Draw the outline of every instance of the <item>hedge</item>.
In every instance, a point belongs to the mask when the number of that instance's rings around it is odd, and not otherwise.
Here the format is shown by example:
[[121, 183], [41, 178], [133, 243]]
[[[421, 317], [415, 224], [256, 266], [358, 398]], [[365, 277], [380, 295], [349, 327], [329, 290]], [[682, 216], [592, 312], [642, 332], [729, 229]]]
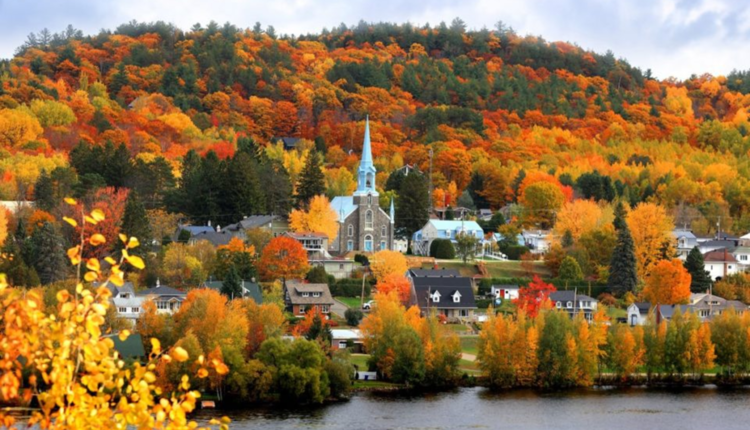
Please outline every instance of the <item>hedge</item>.
[[436, 239], [431, 242], [430, 248], [430, 256], [434, 258], [441, 259], [455, 259], [456, 256], [455, 249], [452, 243], [449, 239]]
[[[362, 292], [362, 279], [340, 279], [333, 283], [329, 286], [332, 296], [349, 297], [360, 297]], [[375, 279], [368, 278], [365, 284], [365, 295], [369, 297]]]

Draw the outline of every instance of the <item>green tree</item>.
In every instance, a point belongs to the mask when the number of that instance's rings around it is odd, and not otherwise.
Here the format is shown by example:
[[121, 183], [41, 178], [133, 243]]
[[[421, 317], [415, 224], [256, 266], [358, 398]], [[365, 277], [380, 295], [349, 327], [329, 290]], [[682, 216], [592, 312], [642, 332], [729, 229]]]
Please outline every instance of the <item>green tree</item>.
[[572, 232], [568, 229], [567, 231], [566, 229], [561, 240], [561, 244], [563, 248], [569, 248], [573, 246], [574, 244], [574, 240], [572, 234]]
[[41, 227], [36, 229], [30, 239], [29, 239], [32, 251], [29, 253], [32, 257], [32, 264], [37, 273], [42, 284], [44, 285], [67, 278], [68, 267], [65, 254], [65, 249], [63, 243], [63, 239], [51, 223], [46, 223]]
[[637, 284], [637, 269], [633, 239], [627, 226], [624, 221], [618, 231], [617, 243], [612, 254], [612, 259], [610, 263], [609, 270], [608, 286], [610, 290], [622, 293], [627, 292], [635, 292]]
[[474, 259], [476, 255], [480, 240], [479, 238], [473, 235], [462, 232], [456, 236], [456, 244], [455, 249], [456, 253], [462, 260], [465, 263]]
[[691, 283], [690, 288], [692, 293], [702, 293], [707, 292], [711, 285], [711, 279], [708, 272], [705, 269], [705, 265], [703, 256], [698, 247], [694, 247], [689, 253], [684, 264], [685, 267], [691, 276]]
[[328, 275], [325, 270], [325, 268], [321, 265], [315, 266], [310, 269], [307, 274], [305, 279], [310, 283], [328, 283]]
[[221, 289], [221, 293], [225, 295], [231, 299], [240, 298], [242, 297], [242, 282], [238, 273], [235, 267], [231, 266], [223, 280]]
[[456, 256], [456, 252], [454, 247], [452, 243], [449, 239], [434, 239], [430, 245], [430, 249], [429, 256], [440, 259], [454, 259]]
[[[150, 243], [152, 239], [150, 224], [145, 208], [136, 192], [131, 190], [128, 195], [123, 215], [120, 231], [127, 236], [138, 238], [142, 245], [129, 251], [134, 254], [142, 255], [146, 253], [150, 247]], [[118, 242], [119, 246], [118, 249], [122, 248], [122, 242]]]
[[566, 256], [561, 262], [558, 274], [558, 279], [565, 281], [579, 281], [583, 280], [583, 273], [581, 268], [578, 262], [574, 258], [570, 256]]
[[350, 308], [346, 310], [344, 315], [346, 320], [347, 325], [354, 327], [358, 326], [363, 317], [363, 313], [361, 310]]
[[261, 214], [265, 213], [266, 209], [265, 205], [266, 201], [258, 174], [259, 169], [258, 164], [247, 152], [239, 152], [228, 162], [227, 173], [224, 188], [229, 194], [227, 199], [228, 205], [227, 209], [233, 220], [239, 220], [246, 216]]
[[314, 196], [325, 194], [325, 178], [322, 170], [320, 157], [317, 152], [313, 151], [308, 156], [304, 167], [301, 173], [297, 186], [297, 206], [301, 208], [306, 207]]
[[576, 386], [577, 372], [576, 361], [568, 344], [573, 338], [573, 329], [571, 320], [565, 312], [553, 311], [545, 314], [545, 322], [540, 334], [538, 350], [539, 361], [538, 366], [538, 375], [541, 385], [548, 388], [562, 388]]
[[34, 188], [34, 195], [35, 203], [37, 208], [48, 212], [52, 211], [58, 202], [55, 199], [53, 180], [46, 170], [43, 170], [36, 182]]
[[395, 219], [396, 235], [402, 238], [411, 239], [414, 233], [422, 228], [427, 222], [429, 218], [429, 196], [426, 182], [424, 176], [413, 170], [411, 173], [404, 178], [400, 188], [397, 192], [397, 197], [395, 203]]

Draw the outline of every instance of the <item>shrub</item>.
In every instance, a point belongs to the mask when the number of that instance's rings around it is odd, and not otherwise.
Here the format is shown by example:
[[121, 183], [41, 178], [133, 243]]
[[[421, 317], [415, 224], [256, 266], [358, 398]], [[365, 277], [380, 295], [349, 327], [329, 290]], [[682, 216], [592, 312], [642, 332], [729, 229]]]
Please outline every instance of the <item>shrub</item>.
[[501, 252], [502, 252], [507, 256], [509, 260], [520, 260], [521, 255], [523, 255], [528, 252], [529, 252], [529, 248], [525, 246], [519, 245], [512, 245], [501, 248]]
[[363, 317], [363, 312], [358, 309], [347, 309], [344, 315], [348, 326], [358, 326]]
[[451, 241], [447, 239], [436, 239], [431, 242], [430, 248], [430, 256], [439, 259], [455, 259], [456, 254], [455, 249]]
[[369, 266], [369, 261], [368, 257], [362, 254], [355, 254], [354, 259], [355, 263], [359, 263], [363, 266]]
[[[360, 297], [362, 293], [362, 279], [340, 279], [329, 285], [332, 296], [349, 297]], [[371, 294], [372, 282], [375, 280], [369, 277], [365, 283], [365, 289], [364, 293], [366, 297]]]

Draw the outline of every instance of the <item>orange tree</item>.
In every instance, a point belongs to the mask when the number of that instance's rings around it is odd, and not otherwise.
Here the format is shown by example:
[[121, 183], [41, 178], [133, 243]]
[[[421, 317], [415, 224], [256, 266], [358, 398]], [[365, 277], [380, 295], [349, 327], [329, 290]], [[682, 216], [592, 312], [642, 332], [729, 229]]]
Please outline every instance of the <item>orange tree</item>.
[[677, 259], [671, 260], [662, 260], [655, 264], [646, 280], [646, 284], [643, 293], [644, 297], [651, 303], [673, 305], [687, 302], [690, 296], [690, 292], [691, 276], [684, 267], [681, 261]]
[[408, 270], [408, 266], [406, 258], [403, 254], [397, 251], [383, 250], [375, 253], [369, 258], [370, 268], [375, 278], [379, 281], [383, 280], [389, 275], [394, 274], [404, 276]]
[[[130, 251], [139, 245], [136, 238], [119, 236], [124, 245], [119, 261], [108, 255], [109, 274], [104, 273], [100, 260], [86, 257], [88, 248], [96, 249], [106, 244], [106, 238], [100, 233], [86, 231], [88, 226], [95, 226], [104, 220], [104, 213], [96, 208], [88, 214], [82, 211], [80, 220], [68, 218], [66, 222], [80, 226], [80, 243], [67, 251], [71, 264], [77, 268], [78, 282], [74, 291], [61, 290], [56, 293], [57, 308], [49, 314], [43, 310], [43, 295], [39, 290], [21, 291], [7, 286], [4, 276], [0, 276], [0, 299], [3, 305], [0, 321], [0, 394], [4, 403], [27, 404], [35, 394], [40, 408], [32, 413], [28, 423], [44, 429], [125, 428], [129, 427], [170, 429], [195, 428], [198, 424], [189, 422], [186, 415], [194, 410], [200, 393], [190, 389], [189, 377], [185, 374], [176, 390], [169, 394], [165, 393], [155, 384], [156, 378], [154, 371], [159, 362], [187, 362], [190, 358], [186, 351], [178, 347], [162, 353], [159, 340], [153, 339], [147, 364], [135, 363], [128, 367], [115, 350], [113, 340], [102, 333], [111, 293], [104, 284], [95, 290], [85, 288], [83, 282], [106, 281], [115, 285], [124, 283], [122, 267], [127, 266], [143, 270], [144, 263], [139, 257], [130, 255]], [[199, 378], [207, 377], [209, 372], [226, 373], [227, 367], [217, 360], [207, 361], [202, 357], [193, 357]], [[14, 429], [15, 417], [3, 410], [0, 414], [0, 424]], [[119, 332], [119, 338], [124, 341], [130, 334], [127, 330]], [[73, 199], [66, 199], [67, 204], [77, 205]], [[224, 419], [220, 427], [226, 428], [228, 420]]]
[[259, 271], [262, 278], [268, 280], [294, 278], [302, 278], [309, 269], [306, 252], [300, 243], [292, 238], [284, 236], [280, 236], [271, 240], [263, 250], [259, 263]]

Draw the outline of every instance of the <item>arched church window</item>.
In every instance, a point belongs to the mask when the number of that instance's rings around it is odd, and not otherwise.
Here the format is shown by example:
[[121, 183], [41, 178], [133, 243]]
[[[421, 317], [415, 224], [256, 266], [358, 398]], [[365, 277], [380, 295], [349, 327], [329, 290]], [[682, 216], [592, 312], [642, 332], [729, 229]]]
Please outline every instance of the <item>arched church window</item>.
[[385, 237], [386, 235], [386, 228], [383, 224], [383, 226], [381, 226], [381, 237]]
[[372, 194], [368, 194], [368, 205], [372, 205]]
[[365, 229], [368, 230], [372, 230], [373, 228], [373, 211], [368, 209], [365, 214]]
[[373, 188], [373, 177], [372, 173], [368, 173], [366, 176], [366, 180], [365, 184], [366, 188]]
[[354, 230], [353, 225], [349, 224], [347, 228], [347, 235], [351, 237], [354, 233], [353, 232]]

